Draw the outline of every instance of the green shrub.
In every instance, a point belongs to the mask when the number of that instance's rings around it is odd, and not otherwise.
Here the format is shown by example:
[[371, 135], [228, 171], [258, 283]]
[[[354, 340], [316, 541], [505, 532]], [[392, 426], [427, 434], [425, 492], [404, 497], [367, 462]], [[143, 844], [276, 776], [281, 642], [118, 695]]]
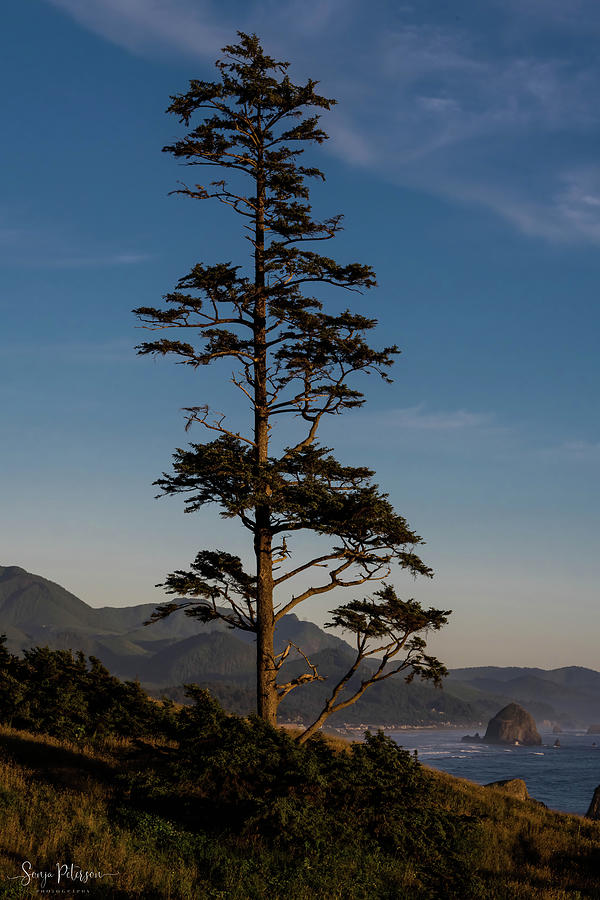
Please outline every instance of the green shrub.
[[148, 736], [167, 737], [176, 732], [174, 705], [171, 701], [157, 703], [150, 700], [137, 682], [120, 682], [93, 655], [87, 662], [84, 653], [38, 647], [25, 651], [23, 660], [9, 653], [4, 646], [5, 636], [0, 636], [0, 723], [77, 742], [93, 737], [112, 735], [132, 737]]
[[353, 744], [347, 752], [336, 752], [320, 737], [300, 746], [286, 732], [270, 727], [256, 717], [243, 718], [227, 715], [207, 692], [193, 686], [188, 691], [193, 704], [181, 711], [178, 726], [179, 747], [170, 762], [129, 777], [129, 798], [140, 806], [149, 801], [167, 815], [169, 807], [198, 830], [211, 836], [213, 844], [259, 848], [263, 854], [278, 854], [285, 859], [286, 882], [297, 867], [334, 865], [344, 870], [362, 867], [361, 879], [367, 868], [382, 890], [395, 870], [398, 879], [406, 868], [415, 873], [423, 896], [457, 898], [463, 899], [482, 896], [475, 870], [478, 825], [471, 818], [447, 812], [438, 805], [417, 758], [401, 748], [382, 733], [366, 735], [364, 743]]

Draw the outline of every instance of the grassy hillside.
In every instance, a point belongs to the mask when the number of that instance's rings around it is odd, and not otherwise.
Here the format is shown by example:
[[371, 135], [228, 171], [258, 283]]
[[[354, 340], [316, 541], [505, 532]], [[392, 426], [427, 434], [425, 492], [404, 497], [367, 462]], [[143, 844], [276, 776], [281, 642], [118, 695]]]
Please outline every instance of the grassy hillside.
[[[294, 897], [303, 900], [370, 898], [496, 898], [500, 900], [574, 900], [599, 896], [600, 825], [576, 817], [554, 813], [527, 802], [429, 770], [422, 770], [423, 782], [417, 782], [424, 810], [419, 811], [418, 795], [411, 794], [411, 823], [415, 830], [401, 853], [392, 851], [381, 819], [367, 844], [357, 839], [350, 847], [322, 833], [316, 805], [312, 804], [310, 817], [298, 824], [292, 806], [280, 806], [276, 816], [255, 815], [256, 823], [241, 831], [224, 826], [235, 787], [223, 782], [217, 803], [211, 795], [209, 816], [203, 803], [213, 788], [200, 778], [191, 804], [175, 804], [165, 791], [148, 791], [148, 773], [155, 779], [175, 744], [153, 740], [106, 739], [94, 746], [78, 745], [46, 736], [0, 727], [0, 805], [3, 825], [0, 837], [0, 897], [15, 898], [31, 894], [10, 876], [21, 874], [21, 861], [29, 859], [37, 870], [56, 871], [56, 863], [70, 863], [98, 871], [120, 873], [85, 885], [90, 897], [133, 898], [231, 898], [235, 900]], [[293, 831], [293, 847], [283, 847], [274, 835], [274, 829]], [[423, 854], [440, 871], [431, 878], [422, 869]], [[351, 751], [337, 740], [332, 755], [350, 757]], [[451, 842], [445, 859], [436, 857], [434, 844], [442, 849]], [[462, 837], [448, 838], [448, 829], [466, 829]], [[247, 813], [237, 796], [238, 819]], [[329, 801], [334, 807], [340, 798], [330, 792]], [[433, 820], [424, 815], [425, 806], [433, 812]], [[73, 882], [63, 881], [59, 887], [72, 888]], [[143, 772], [146, 789], [139, 790]]]

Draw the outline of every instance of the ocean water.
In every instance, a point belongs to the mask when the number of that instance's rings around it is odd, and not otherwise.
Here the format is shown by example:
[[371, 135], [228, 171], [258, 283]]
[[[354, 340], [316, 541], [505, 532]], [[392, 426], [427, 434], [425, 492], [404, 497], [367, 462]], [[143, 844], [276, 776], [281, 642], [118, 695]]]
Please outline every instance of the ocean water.
[[[480, 784], [511, 778], [522, 778], [526, 783], [530, 796], [545, 803], [550, 809], [582, 815], [586, 813], [595, 789], [600, 783], [600, 735], [588, 735], [581, 731], [558, 734], [541, 733], [543, 745], [535, 747], [489, 745], [476, 743], [462, 743], [460, 738], [469, 733], [468, 729], [406, 729], [386, 733], [400, 745], [410, 751], [417, 750], [419, 759], [423, 764]], [[558, 749], [553, 746], [557, 738], [561, 741]]]

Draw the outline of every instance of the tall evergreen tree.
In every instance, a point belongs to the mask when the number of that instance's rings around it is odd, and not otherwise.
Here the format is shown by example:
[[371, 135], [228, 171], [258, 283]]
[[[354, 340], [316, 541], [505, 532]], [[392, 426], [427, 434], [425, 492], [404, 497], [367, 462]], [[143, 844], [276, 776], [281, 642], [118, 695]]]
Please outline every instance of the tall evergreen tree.
[[[194, 421], [217, 433], [216, 439], [175, 451], [173, 469], [156, 482], [164, 494], [184, 494], [187, 512], [215, 502], [224, 517], [236, 517], [252, 535], [256, 572], [246, 572], [239, 558], [224, 551], [202, 550], [188, 571], [178, 570], [167, 577], [164, 587], [179, 599], [158, 608], [158, 618], [181, 608], [205, 622], [216, 619], [257, 634], [257, 710], [262, 719], [275, 724], [278, 703], [293, 687], [322, 677], [306, 656], [307, 674], [280, 685], [277, 680], [291, 647], [276, 655], [273, 634], [278, 621], [309, 597], [386, 578], [394, 563], [414, 574], [433, 574], [414, 551], [421, 541], [371, 480], [373, 473], [367, 468], [342, 465], [327, 448], [316, 443], [323, 417], [361, 406], [365, 397], [350, 381], [359, 373], [375, 373], [386, 381], [397, 347], [371, 348], [365, 337], [377, 321], [349, 310], [332, 315], [312, 292], [321, 284], [358, 292], [376, 285], [372, 268], [358, 263], [342, 264], [309, 248], [313, 243], [332, 239], [341, 228], [341, 215], [318, 221], [311, 215], [308, 180], [325, 178], [319, 169], [299, 164], [304, 143], [322, 143], [328, 137], [320, 127], [318, 111], [330, 109], [335, 102], [316, 93], [316, 81], [295, 86], [287, 75], [288, 64], [266, 56], [257, 37], [239, 33], [239, 45], [224, 47], [216, 82], [191, 80], [188, 92], [174, 96], [168, 109], [191, 131], [164, 149], [190, 166], [216, 167], [229, 172], [229, 179], [182, 187], [177, 193], [200, 200], [216, 198], [240, 216], [253, 252], [250, 266], [197, 263], [165, 297], [164, 308], [144, 307], [134, 310], [146, 328], [174, 332], [139, 345], [139, 354], [172, 355], [195, 369], [228, 359], [238, 366], [231, 379], [250, 404], [253, 416], [246, 428], [236, 426], [204, 404], [186, 409], [189, 427]], [[359, 615], [337, 608], [334, 622], [355, 632], [362, 662], [366, 636], [393, 634], [398, 651], [408, 650], [397, 668], [439, 681], [444, 669], [410, 635], [443, 625], [448, 612], [395, 604], [390, 625], [390, 596], [364, 602]], [[293, 536], [306, 530], [324, 538], [323, 551], [306, 560], [294, 559]], [[277, 426], [287, 414], [302, 426], [286, 448], [276, 451]], [[304, 583], [310, 574], [314, 581], [293, 594], [298, 577]], [[327, 713], [335, 711], [338, 689]], [[372, 684], [373, 670], [362, 680]]]

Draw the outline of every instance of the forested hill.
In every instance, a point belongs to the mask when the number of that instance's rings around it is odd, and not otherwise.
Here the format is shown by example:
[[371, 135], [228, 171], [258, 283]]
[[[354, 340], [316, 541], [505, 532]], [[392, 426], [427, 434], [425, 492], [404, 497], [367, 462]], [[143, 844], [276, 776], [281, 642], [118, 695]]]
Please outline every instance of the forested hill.
[[[72, 649], [96, 656], [116, 675], [124, 679], [138, 679], [151, 692], [183, 697], [182, 684], [195, 682], [208, 687], [227, 707], [238, 712], [247, 712], [253, 707], [255, 654], [252, 635], [217, 624], [203, 625], [179, 612], [150, 626], [143, 626], [155, 607], [154, 603], [133, 606], [93, 608], [61, 586], [16, 566], [0, 567], [0, 631], [7, 635], [7, 647], [15, 653], [36, 645], [47, 645], [54, 649]], [[454, 670], [441, 691], [417, 681], [407, 686], [402, 678], [394, 678], [367, 691], [359, 702], [332, 719], [332, 724], [434, 724], [446, 722], [468, 725], [487, 721], [503, 705], [513, 700], [526, 706], [539, 721], [544, 719], [564, 726], [600, 723], [600, 672], [572, 667], [550, 671], [524, 668], [488, 668]], [[290, 639], [305, 651], [328, 680], [294, 690], [281, 706], [282, 718], [306, 720], [315, 714], [330, 687], [346, 669], [353, 655], [350, 646], [339, 637], [291, 614], [279, 623], [277, 651]], [[302, 673], [304, 664], [297, 656], [289, 662], [286, 678]]]

